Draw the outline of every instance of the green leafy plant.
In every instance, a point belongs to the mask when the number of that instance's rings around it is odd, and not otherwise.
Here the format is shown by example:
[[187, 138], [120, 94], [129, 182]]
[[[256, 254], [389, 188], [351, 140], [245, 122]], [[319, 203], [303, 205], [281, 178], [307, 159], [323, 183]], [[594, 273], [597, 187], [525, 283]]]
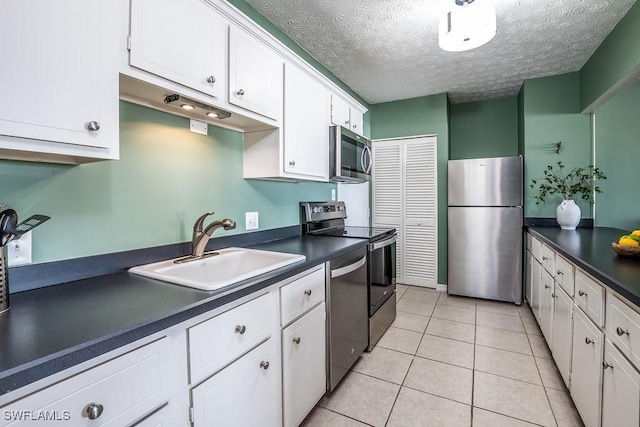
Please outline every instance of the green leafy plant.
[[564, 170], [565, 166], [560, 160], [555, 167], [548, 165], [542, 178], [533, 179], [530, 187], [534, 188], [539, 184], [538, 194], [534, 196], [536, 200], [536, 204], [545, 203], [550, 195], [559, 194], [566, 200], [575, 200], [576, 195], [586, 201], [592, 202], [593, 193], [601, 193], [600, 188], [595, 184], [595, 180], [602, 179], [607, 179], [603, 172], [592, 165], [574, 168], [566, 174]]

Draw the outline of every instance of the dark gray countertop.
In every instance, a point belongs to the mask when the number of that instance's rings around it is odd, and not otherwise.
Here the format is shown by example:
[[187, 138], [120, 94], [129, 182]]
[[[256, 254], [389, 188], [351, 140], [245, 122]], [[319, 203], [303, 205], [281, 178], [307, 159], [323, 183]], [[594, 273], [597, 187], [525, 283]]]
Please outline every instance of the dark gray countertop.
[[306, 255], [306, 261], [233, 285], [237, 292], [228, 293], [229, 289], [207, 292], [174, 285], [122, 272], [19, 293], [11, 294], [11, 309], [0, 317], [0, 395], [4, 394], [63, 370], [204, 313], [367, 244], [366, 240], [317, 236], [298, 236], [251, 246], [253, 248]]
[[580, 228], [574, 231], [562, 230], [558, 227], [534, 227], [527, 228], [536, 237], [570, 260], [576, 265], [636, 305], [640, 307], [640, 259], [618, 256], [611, 247], [611, 243], [616, 241], [629, 231], [612, 228], [598, 227], [590, 229], [586, 228]]

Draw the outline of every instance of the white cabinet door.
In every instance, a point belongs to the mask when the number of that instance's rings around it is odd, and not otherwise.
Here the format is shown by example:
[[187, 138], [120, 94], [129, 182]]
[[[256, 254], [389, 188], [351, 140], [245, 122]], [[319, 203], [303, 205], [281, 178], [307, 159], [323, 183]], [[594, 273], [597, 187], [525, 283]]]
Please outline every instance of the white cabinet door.
[[352, 106], [350, 109], [350, 120], [351, 130], [356, 133], [361, 135], [365, 134], [364, 133], [363, 113], [359, 111], [359, 110]]
[[238, 106], [275, 120], [281, 119], [283, 112], [283, 59], [256, 38], [237, 28], [231, 26], [230, 31], [229, 66], [229, 102]]
[[578, 411], [586, 427], [596, 427], [600, 425], [600, 404], [604, 335], [588, 318], [578, 307], [574, 307], [574, 324], [572, 349], [571, 395]]
[[335, 125], [342, 126], [351, 129], [350, 122], [350, 106], [344, 99], [334, 94], [331, 97], [331, 122]]
[[284, 171], [291, 174], [302, 175], [310, 179], [323, 180], [328, 180], [329, 149], [329, 119], [328, 114], [330, 102], [330, 95], [327, 89], [316, 80], [293, 65], [286, 63], [285, 70], [284, 106], [286, 119], [284, 123]]
[[282, 331], [283, 388], [284, 402], [284, 426], [298, 426], [326, 391], [326, 369], [325, 304], [323, 303]]
[[607, 340], [605, 344], [602, 407], [602, 425], [606, 427], [611, 426], [640, 426], [640, 375], [637, 371], [617, 349]]
[[[9, 0], [3, 2], [0, 17], [0, 50], [3, 64], [0, 68], [2, 91], [0, 98], [0, 148], [34, 151], [56, 154], [76, 154], [72, 147], [61, 144], [43, 144], [35, 147], [32, 140], [46, 141], [100, 148], [91, 158], [118, 158], [118, 74], [114, 36], [110, 30], [119, 13], [110, 2], [95, 0], [62, 0], [58, 1], [36, 0], [31, 1]], [[23, 138], [6, 142], [1, 135]]]
[[544, 269], [542, 269], [541, 278], [540, 307], [540, 319], [539, 324], [544, 337], [547, 343], [552, 344], [553, 313], [553, 299], [552, 295], [554, 291], [554, 278]]
[[224, 96], [226, 76], [228, 23], [200, 0], [132, 0], [131, 9], [131, 43], [130, 64], [136, 67], [191, 88], [219, 98]]
[[560, 286], [556, 286], [554, 294], [554, 308], [552, 341], [550, 345], [553, 357], [567, 387], [569, 387], [569, 380], [571, 368], [571, 356], [572, 334], [573, 323], [572, 320], [572, 313], [573, 301]]
[[540, 323], [540, 309], [541, 287], [542, 286], [541, 281], [542, 268], [539, 262], [535, 258], [532, 253], [531, 283], [531, 300], [530, 304], [535, 317], [539, 325]]
[[532, 261], [533, 257], [529, 251], [526, 251], [525, 262], [524, 268], [525, 268], [524, 274], [525, 292], [525, 299], [531, 307], [531, 293], [532, 271]]
[[193, 420], [194, 427], [209, 426], [249, 427], [258, 426], [273, 427], [281, 425], [279, 408], [280, 402], [279, 372], [277, 368], [271, 366], [279, 355], [273, 347], [273, 339], [270, 339], [192, 390]]

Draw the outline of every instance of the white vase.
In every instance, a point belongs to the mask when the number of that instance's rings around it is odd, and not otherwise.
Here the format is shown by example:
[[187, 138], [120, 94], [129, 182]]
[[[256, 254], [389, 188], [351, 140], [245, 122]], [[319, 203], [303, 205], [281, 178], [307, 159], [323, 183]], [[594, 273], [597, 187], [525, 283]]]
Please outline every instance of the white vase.
[[574, 200], [564, 200], [558, 206], [556, 210], [556, 219], [562, 230], [575, 230], [580, 221], [581, 217], [581, 211], [578, 205], [576, 205]]

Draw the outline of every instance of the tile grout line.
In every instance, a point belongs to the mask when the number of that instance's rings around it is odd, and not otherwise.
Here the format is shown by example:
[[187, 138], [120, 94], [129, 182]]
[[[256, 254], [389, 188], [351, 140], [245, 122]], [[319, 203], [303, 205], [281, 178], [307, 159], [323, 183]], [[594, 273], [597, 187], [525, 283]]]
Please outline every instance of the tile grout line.
[[[316, 405], [316, 407], [319, 407], [326, 410], [339, 415], [346, 418], [350, 419], [367, 426], [374, 427], [373, 425], [347, 415], [341, 413], [334, 410]], [[304, 425], [304, 422], [300, 425]], [[307, 420], [308, 417], [304, 419]]]

